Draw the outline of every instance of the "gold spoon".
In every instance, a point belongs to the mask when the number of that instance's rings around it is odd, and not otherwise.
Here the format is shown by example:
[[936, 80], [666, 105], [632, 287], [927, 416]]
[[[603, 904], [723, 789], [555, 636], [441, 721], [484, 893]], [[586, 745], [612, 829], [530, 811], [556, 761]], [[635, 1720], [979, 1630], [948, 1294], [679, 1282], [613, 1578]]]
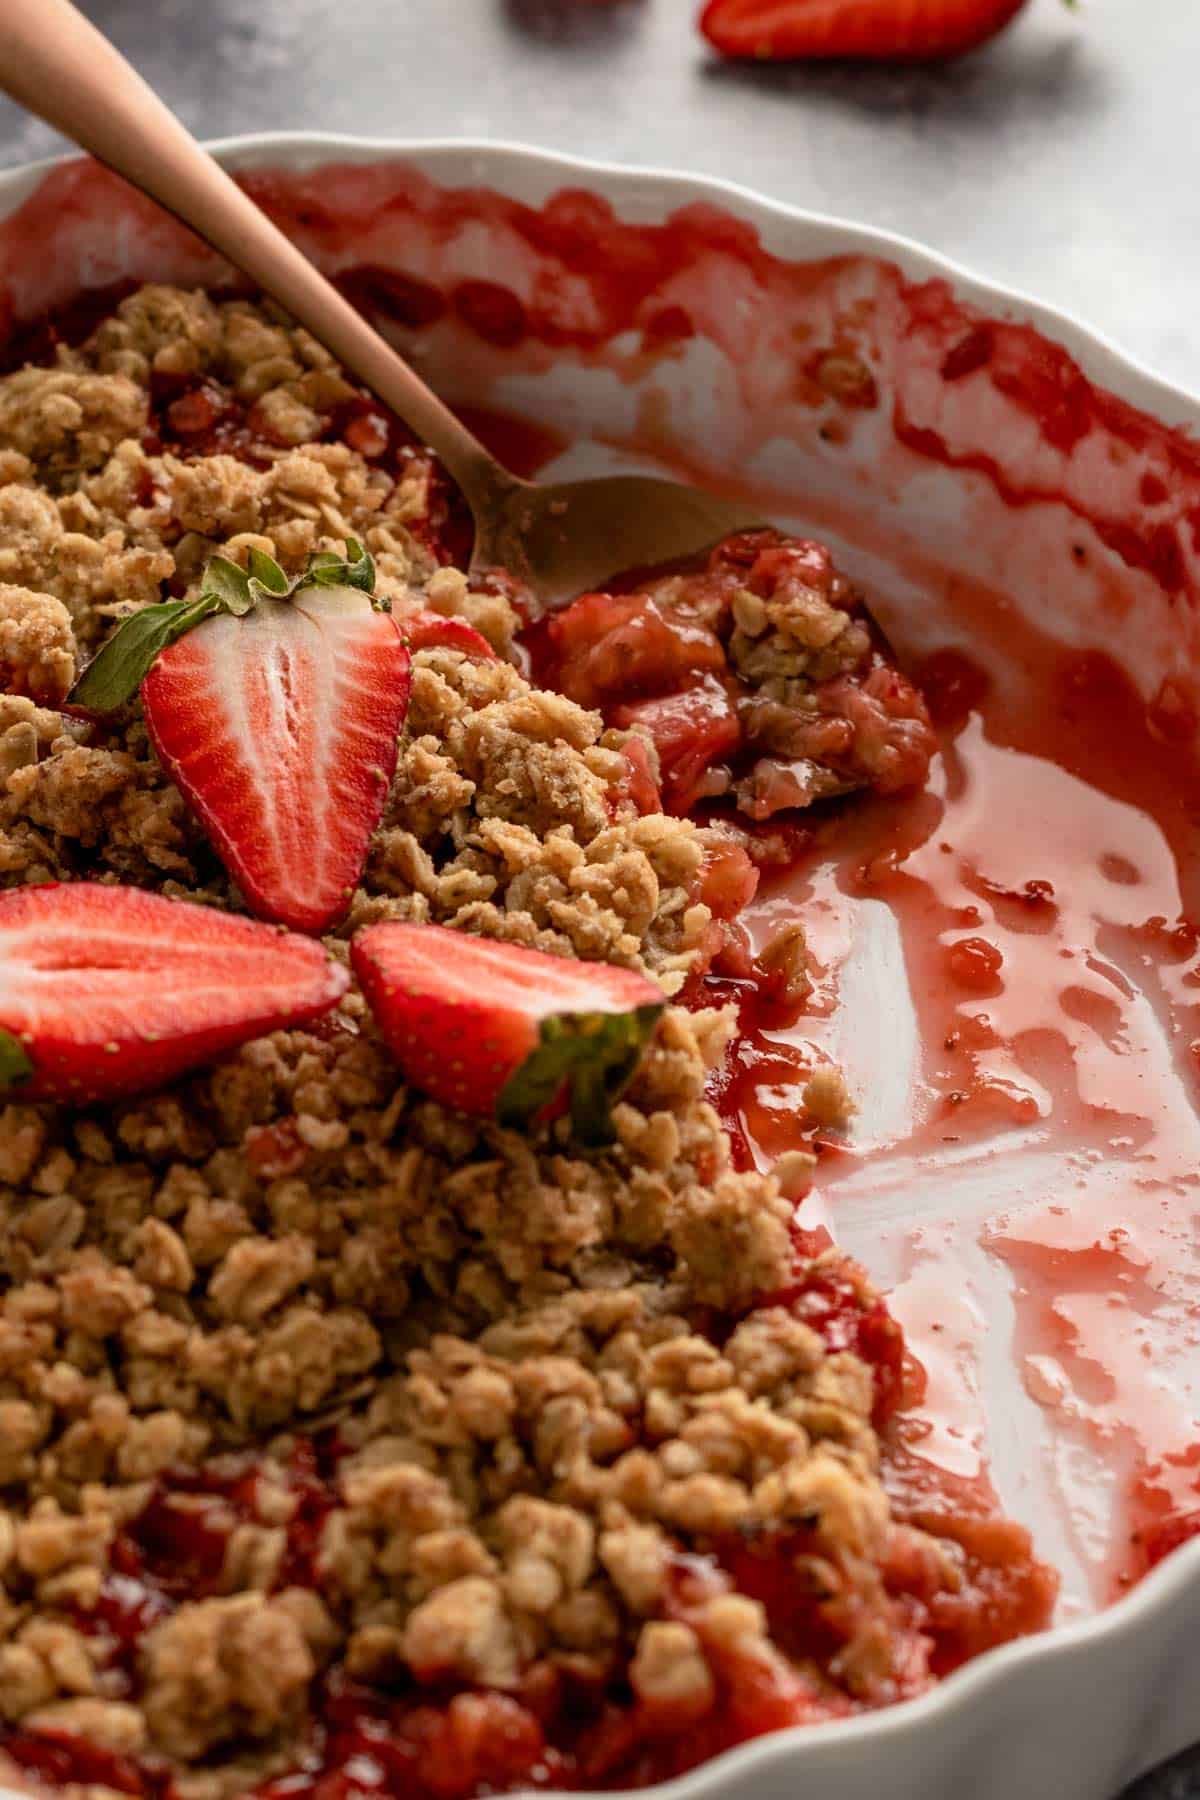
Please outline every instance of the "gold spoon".
[[181, 219], [300, 322], [437, 455], [461, 488], [476, 523], [472, 572], [503, 568], [528, 585], [536, 608], [545, 609], [595, 587], [622, 571], [673, 561], [707, 548], [729, 533], [762, 523], [752, 509], [673, 482], [641, 476], [616, 476], [562, 483], [529, 482], [516, 477], [495, 458], [200, 146], [112, 45], [66, 0], [0, 0], [0, 88]]

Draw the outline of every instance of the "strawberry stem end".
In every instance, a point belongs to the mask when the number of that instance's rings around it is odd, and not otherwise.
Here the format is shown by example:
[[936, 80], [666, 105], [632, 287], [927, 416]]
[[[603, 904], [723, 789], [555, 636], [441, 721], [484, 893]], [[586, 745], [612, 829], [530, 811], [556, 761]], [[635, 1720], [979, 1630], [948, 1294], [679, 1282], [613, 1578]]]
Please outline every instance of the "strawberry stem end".
[[35, 1073], [34, 1066], [19, 1039], [9, 1032], [0, 1029], [0, 1094], [29, 1080]]
[[559, 1013], [541, 1021], [538, 1044], [501, 1090], [497, 1104], [497, 1121], [509, 1129], [526, 1130], [566, 1092], [573, 1136], [584, 1147], [598, 1148], [611, 1144], [615, 1138], [611, 1109], [635, 1072], [666, 1003], [646, 1004], [621, 1013]]
[[128, 617], [109, 638], [73, 686], [67, 698], [67, 709], [94, 716], [114, 712], [133, 699], [158, 655], [205, 620], [222, 613], [242, 618], [264, 599], [287, 601], [306, 588], [346, 587], [369, 595], [376, 610], [390, 612], [390, 602], [374, 594], [376, 571], [371, 554], [355, 539], [347, 538], [344, 557], [333, 551], [313, 552], [303, 574], [291, 579], [272, 557], [251, 546], [245, 569], [224, 555], [214, 554], [205, 565], [197, 598], [152, 603]]

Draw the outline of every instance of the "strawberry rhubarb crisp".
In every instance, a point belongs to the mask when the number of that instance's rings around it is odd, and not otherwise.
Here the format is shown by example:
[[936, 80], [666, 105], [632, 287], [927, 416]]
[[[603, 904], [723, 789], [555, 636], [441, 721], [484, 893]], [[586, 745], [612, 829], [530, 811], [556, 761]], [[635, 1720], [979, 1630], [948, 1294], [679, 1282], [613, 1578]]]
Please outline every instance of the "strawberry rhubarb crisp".
[[[752, 959], [734, 918], [756, 883], [766, 819], [867, 788], [885, 794], [923, 779], [933, 743], [924, 709], [821, 548], [762, 533], [721, 547], [705, 567], [614, 596], [587, 596], [531, 635], [503, 590], [475, 591], [454, 563], [455, 505], [438, 471], [308, 338], [267, 307], [152, 286], [129, 295], [79, 339], [46, 331], [35, 359], [0, 380], [0, 1760], [51, 1786], [160, 1797], [401, 1795], [456, 1800], [499, 1788], [642, 1785], [776, 1726], [837, 1718], [919, 1692], [974, 1651], [1045, 1620], [1054, 1589], [1019, 1530], [987, 1515], [888, 1497], [906, 1374], [900, 1334], [860, 1270], [793, 1220], [812, 1159], [793, 1154], [771, 1174], [739, 1166], [706, 1093], [736, 1025], [709, 974], [768, 985], [777, 1008], [799, 1010], [808, 985], [798, 924]], [[833, 1069], [809, 1086], [815, 1123], [837, 1122], [848, 1101]]]

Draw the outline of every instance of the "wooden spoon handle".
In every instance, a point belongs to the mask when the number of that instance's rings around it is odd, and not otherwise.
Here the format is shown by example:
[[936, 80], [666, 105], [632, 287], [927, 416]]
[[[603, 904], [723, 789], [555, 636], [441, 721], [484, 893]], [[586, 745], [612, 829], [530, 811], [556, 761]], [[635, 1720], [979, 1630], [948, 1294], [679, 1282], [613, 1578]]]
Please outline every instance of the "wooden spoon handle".
[[459, 484], [474, 512], [519, 485], [398, 355], [215, 162], [103, 35], [67, 0], [2, 0], [0, 7], [0, 88], [177, 216], [283, 306], [437, 453]]

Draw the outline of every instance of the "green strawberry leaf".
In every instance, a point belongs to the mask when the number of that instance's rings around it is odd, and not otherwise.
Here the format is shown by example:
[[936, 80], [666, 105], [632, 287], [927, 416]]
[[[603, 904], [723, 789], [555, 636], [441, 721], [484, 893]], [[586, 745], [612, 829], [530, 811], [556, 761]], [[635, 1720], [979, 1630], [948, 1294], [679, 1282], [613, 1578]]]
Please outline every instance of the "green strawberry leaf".
[[600, 1146], [613, 1142], [615, 1134], [611, 1119], [611, 1108], [634, 1075], [663, 1010], [663, 1004], [640, 1007], [633, 1012], [605, 1022], [614, 1028], [606, 1033], [607, 1043], [603, 1054], [598, 1057], [592, 1054], [590, 1045], [583, 1041], [570, 1080], [570, 1106], [573, 1135], [583, 1146]]
[[34, 1073], [34, 1067], [19, 1039], [7, 1032], [0, 1029], [0, 1092], [16, 1086], [30, 1078]]
[[585, 1147], [601, 1147], [615, 1140], [610, 1108], [633, 1076], [666, 1003], [650, 1003], [623, 1013], [565, 1013], [541, 1021], [538, 1044], [504, 1086], [497, 1102], [497, 1122], [509, 1128], [526, 1130], [567, 1087], [573, 1136]]
[[373, 595], [376, 575], [373, 558], [357, 540], [349, 537], [346, 541], [346, 554], [344, 558], [332, 551], [315, 551], [310, 557], [307, 569], [297, 584], [297, 589], [309, 586], [345, 586]]
[[201, 595], [212, 595], [220, 601], [222, 608], [235, 616], [243, 616], [253, 608], [255, 600], [250, 577], [246, 570], [225, 556], [215, 553], [208, 561], [203, 572], [201, 587]]
[[247, 574], [249, 591], [255, 600], [265, 597], [288, 598], [299, 584], [291, 582], [285, 572], [273, 558], [255, 548], [249, 548], [247, 560]]
[[203, 593], [196, 601], [178, 600], [152, 604], [127, 618], [100, 650], [71, 689], [66, 704], [96, 713], [114, 712], [134, 697], [156, 656], [207, 617], [225, 608], [216, 593]]

